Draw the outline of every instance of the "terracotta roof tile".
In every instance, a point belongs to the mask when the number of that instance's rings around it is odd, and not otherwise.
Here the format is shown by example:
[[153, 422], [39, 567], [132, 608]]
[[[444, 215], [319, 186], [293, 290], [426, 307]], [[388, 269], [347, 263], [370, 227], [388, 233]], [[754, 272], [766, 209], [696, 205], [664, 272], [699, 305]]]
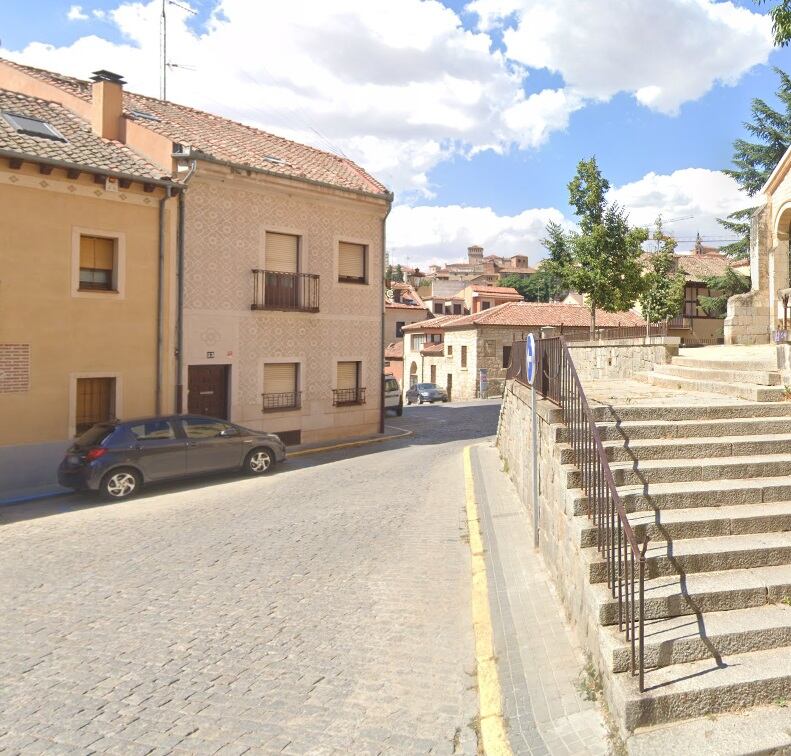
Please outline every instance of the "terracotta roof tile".
[[421, 348], [420, 353], [424, 355], [440, 355], [444, 354], [444, 344], [440, 343], [426, 342]]
[[124, 174], [145, 179], [169, 179], [161, 169], [141, 157], [123, 144], [98, 137], [85, 121], [59, 104], [11, 91], [0, 89], [0, 111], [28, 117], [49, 123], [64, 137], [65, 141], [19, 133], [6, 119], [0, 116], [0, 148], [45, 160], [55, 160], [110, 173]]
[[440, 316], [416, 323], [414, 323], [404, 326], [403, 331], [417, 331], [429, 329], [435, 329], [444, 327], [446, 324], [466, 317], [463, 315], [443, 315], [445, 316]]
[[385, 347], [385, 354], [384, 352], [385, 359], [392, 360], [403, 359], [403, 340], [396, 340], [398, 341], [392, 342]]
[[[477, 326], [523, 326], [528, 327], [557, 326], [590, 326], [590, 310], [586, 306], [570, 304], [514, 302], [508, 302], [475, 314], [459, 318], [452, 322], [442, 324], [443, 328], [457, 328]], [[632, 312], [610, 313], [597, 309], [596, 318], [597, 326], [604, 327], [645, 325], [641, 317]]]
[[[229, 162], [293, 178], [303, 178], [350, 190], [366, 192], [387, 197], [389, 193], [386, 187], [349, 159], [292, 141], [235, 121], [179, 104], [124, 91], [124, 108], [126, 116], [140, 125], [219, 161]], [[27, 66], [3, 59], [3, 62], [86, 101], [91, 101], [91, 86], [90, 82]], [[134, 110], [155, 116], [158, 120], [134, 116]]]
[[480, 285], [473, 285], [472, 290], [477, 293], [483, 294], [502, 295], [507, 295], [519, 297], [520, 301], [524, 299], [522, 295], [515, 289], [511, 287], [504, 287]]

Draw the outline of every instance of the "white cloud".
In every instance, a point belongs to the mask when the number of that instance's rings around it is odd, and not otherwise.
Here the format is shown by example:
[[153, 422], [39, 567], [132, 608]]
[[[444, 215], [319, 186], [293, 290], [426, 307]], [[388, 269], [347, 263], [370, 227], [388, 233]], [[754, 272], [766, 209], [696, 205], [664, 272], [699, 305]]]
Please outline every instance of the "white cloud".
[[[618, 202], [628, 210], [632, 224], [651, 227], [660, 213], [665, 221], [680, 218], [687, 219], [666, 224], [665, 231], [681, 239], [693, 239], [699, 231], [704, 239], [721, 238], [731, 235], [718, 225], [717, 220], [736, 210], [754, 205], [755, 201], [742, 192], [734, 180], [721, 172], [698, 168], [685, 168], [666, 175], [659, 175], [652, 172], [637, 181], [611, 189], [607, 199]], [[693, 243], [688, 241], [679, 244], [679, 250], [690, 249]], [[713, 246], [720, 246], [721, 242], [715, 242]]]
[[584, 98], [605, 101], [620, 91], [630, 93], [643, 105], [657, 111], [672, 114], [685, 102], [698, 99], [718, 83], [733, 84], [753, 66], [766, 62], [772, 49], [771, 23], [768, 17], [733, 4], [711, 0], [666, 0], [662, 2], [640, 2], [621, 0], [593, 3], [588, 0], [473, 0], [466, 9], [479, 15], [481, 29], [489, 29], [515, 16], [517, 22], [508, 24], [503, 37], [508, 57], [530, 68], [545, 68], [562, 76], [566, 85]]
[[71, 5], [67, 13], [67, 19], [73, 21], [83, 20], [87, 20], [89, 16], [83, 12], [83, 9], [81, 5]]
[[560, 211], [554, 208], [527, 209], [514, 216], [499, 215], [490, 207], [463, 207], [458, 205], [437, 207], [429, 206], [410, 207], [402, 205], [394, 208], [388, 220], [388, 248], [394, 261], [426, 268], [431, 264], [466, 260], [468, 245], [479, 244], [485, 248], [485, 254], [499, 254], [505, 256], [516, 254], [527, 254], [532, 263], [545, 255], [541, 242], [548, 222], [567, 223]]

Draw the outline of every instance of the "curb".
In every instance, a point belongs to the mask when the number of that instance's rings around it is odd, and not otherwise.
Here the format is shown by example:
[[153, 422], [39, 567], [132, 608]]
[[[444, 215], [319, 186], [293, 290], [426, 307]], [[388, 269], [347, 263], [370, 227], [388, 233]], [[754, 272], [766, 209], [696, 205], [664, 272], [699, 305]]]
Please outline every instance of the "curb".
[[380, 443], [391, 440], [409, 437], [414, 435], [414, 431], [402, 429], [395, 426], [389, 426], [402, 432], [401, 433], [349, 442], [343, 442], [327, 446], [295, 451], [291, 452], [287, 452], [287, 459], [328, 451], [346, 448], [353, 448], [373, 444]]
[[465, 446], [463, 453], [466, 509], [471, 557], [472, 585], [472, 613], [479, 697], [479, 711], [481, 746], [485, 756], [511, 756], [512, 752], [505, 728], [502, 710], [502, 696], [494, 650], [492, 625], [489, 604], [485, 559], [472, 471], [471, 452], [473, 445]]

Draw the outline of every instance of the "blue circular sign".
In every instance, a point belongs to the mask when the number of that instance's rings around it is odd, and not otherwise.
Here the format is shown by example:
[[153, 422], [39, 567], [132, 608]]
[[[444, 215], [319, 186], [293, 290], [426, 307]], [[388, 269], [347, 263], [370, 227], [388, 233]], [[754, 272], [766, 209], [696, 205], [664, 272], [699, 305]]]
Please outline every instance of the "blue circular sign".
[[532, 385], [534, 380], [536, 369], [536, 349], [534, 336], [531, 332], [527, 337], [526, 346], [526, 376], [528, 384]]

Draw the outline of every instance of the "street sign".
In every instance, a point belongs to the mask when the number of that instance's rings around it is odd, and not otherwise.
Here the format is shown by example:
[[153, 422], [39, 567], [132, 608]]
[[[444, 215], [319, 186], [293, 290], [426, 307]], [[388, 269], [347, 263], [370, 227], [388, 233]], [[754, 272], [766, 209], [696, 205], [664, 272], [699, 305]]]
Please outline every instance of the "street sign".
[[532, 386], [535, 377], [536, 367], [536, 349], [534, 336], [531, 332], [527, 337], [526, 348], [526, 368], [527, 374], [526, 376], [528, 384]]

